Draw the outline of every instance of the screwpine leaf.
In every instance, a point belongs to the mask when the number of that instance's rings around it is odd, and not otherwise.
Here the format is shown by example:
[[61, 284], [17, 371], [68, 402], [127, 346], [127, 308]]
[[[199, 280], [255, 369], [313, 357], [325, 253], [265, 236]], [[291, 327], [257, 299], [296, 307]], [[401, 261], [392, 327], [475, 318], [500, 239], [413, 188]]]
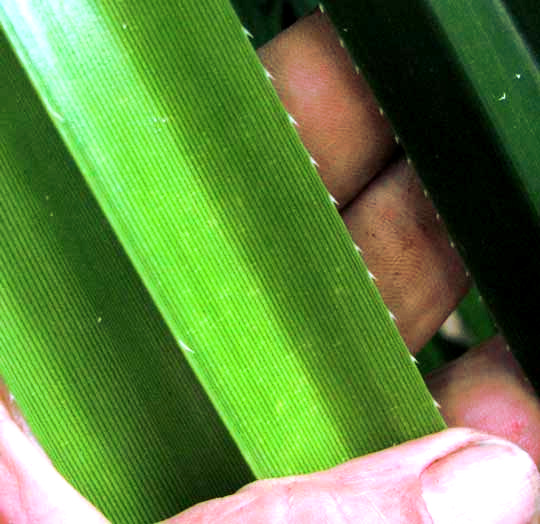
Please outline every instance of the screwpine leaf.
[[394, 125], [396, 135], [424, 183], [446, 224], [499, 328], [534, 386], [540, 392], [540, 359], [535, 355], [540, 341], [536, 323], [540, 294], [538, 261], [540, 257], [540, 88], [538, 21], [540, 17], [540, 3], [530, 0], [496, 0], [485, 2], [416, 0], [412, 1], [337, 0], [324, 2], [324, 7], [336, 26], [354, 61], [363, 70], [385, 112]]
[[[10, 102], [2, 122], [1, 221], [7, 233], [1, 248], [3, 322], [0, 367], [38, 438], [62, 473], [114, 522], [148, 522], [171, 512], [171, 497], [191, 504], [202, 484], [208, 492], [249, 479], [314, 471], [445, 427], [356, 248], [230, 4], [220, 0], [165, 1], [155, 5], [83, 0], [5, 0], [0, 7], [0, 21], [50, 118], [33, 100], [26, 111], [17, 98], [31, 94], [14, 62], [8, 64], [6, 92]], [[243, 456], [239, 459], [225, 433], [225, 427]], [[58, 130], [68, 150], [53, 136], [51, 121]], [[197, 385], [184, 362], [191, 366], [205, 393]], [[144, 453], [144, 440], [154, 456], [150, 461]], [[194, 479], [193, 470], [200, 464], [202, 478]], [[176, 430], [183, 435], [175, 445], [171, 438]], [[187, 477], [178, 457], [186, 456]]]
[[58, 469], [86, 496], [94, 502], [115, 522], [152, 522], [173, 515], [185, 507], [210, 498], [228, 494], [255, 479], [191, 369], [102, 212], [5, 40], [0, 38], [0, 68], [2, 72], [0, 117], [0, 223], [3, 229], [0, 250], [0, 368], [35, 434]]

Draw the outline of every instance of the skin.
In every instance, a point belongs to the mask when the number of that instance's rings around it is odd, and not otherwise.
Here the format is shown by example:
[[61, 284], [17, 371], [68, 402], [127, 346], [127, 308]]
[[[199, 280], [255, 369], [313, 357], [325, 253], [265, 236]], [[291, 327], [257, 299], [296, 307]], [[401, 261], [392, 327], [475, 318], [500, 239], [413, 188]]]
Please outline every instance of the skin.
[[[365, 259], [390, 310], [396, 315], [398, 326], [413, 355], [434, 334], [467, 291], [469, 283], [460, 255], [451, 247], [446, 232], [414, 172], [401, 157], [389, 124], [381, 115], [365, 80], [357, 74], [325, 16], [317, 12], [299, 22], [258, 51], [261, 59], [274, 78], [274, 85], [288, 111], [295, 117], [302, 140], [319, 165], [320, 175], [331, 194], [338, 200], [341, 213], [356, 243], [362, 248]], [[485, 437], [470, 429], [454, 429], [308, 476], [257, 482], [229, 497], [200, 504], [167, 521], [171, 524], [274, 522], [297, 524], [312, 522], [340, 523], [356, 522], [360, 514], [369, 522], [423, 523], [432, 521], [420, 496], [421, 473], [447, 453]], [[428, 377], [428, 384], [449, 426], [465, 426], [510, 440], [528, 452], [538, 465], [540, 458], [540, 404], [501, 337], [496, 337]], [[22, 523], [106, 522], [105, 518], [61, 478], [33, 440], [4, 388], [0, 397], [0, 522]]]

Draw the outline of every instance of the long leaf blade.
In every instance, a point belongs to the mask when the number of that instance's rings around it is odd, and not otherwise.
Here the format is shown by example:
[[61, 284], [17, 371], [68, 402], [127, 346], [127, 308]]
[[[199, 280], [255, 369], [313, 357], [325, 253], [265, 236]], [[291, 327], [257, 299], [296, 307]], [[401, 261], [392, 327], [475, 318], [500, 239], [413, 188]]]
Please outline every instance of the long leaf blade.
[[[445, 427], [358, 253], [230, 5], [220, 1], [161, 2], [159, 9], [137, 4], [77, 1], [70, 2], [6, 1], [0, 9], [2, 23], [70, 151], [175, 338], [252, 469], [258, 478], [323, 469], [352, 457]], [[11, 384], [32, 388], [13, 361], [19, 356], [13, 351], [5, 369]]]
[[96, 503], [113, 522], [151, 522], [162, 519], [200, 501], [228, 494], [255, 479], [183, 356], [46, 113], [4, 37], [0, 33], [0, 69], [4, 77], [0, 87], [0, 219], [2, 238], [0, 253], [0, 368], [35, 434], [61, 473], [89, 499]]
[[485, 2], [418, 0], [407, 2], [396, 0], [382, 3], [370, 0], [340, 0], [324, 4], [355, 61], [364, 71], [406, 150], [447, 225], [500, 329], [536, 389], [540, 392], [540, 361], [535, 354], [539, 339], [536, 327], [537, 305], [540, 300], [538, 261], [540, 253], [540, 79], [537, 30], [532, 28], [540, 13], [539, 3], [523, 0], [496, 0]]

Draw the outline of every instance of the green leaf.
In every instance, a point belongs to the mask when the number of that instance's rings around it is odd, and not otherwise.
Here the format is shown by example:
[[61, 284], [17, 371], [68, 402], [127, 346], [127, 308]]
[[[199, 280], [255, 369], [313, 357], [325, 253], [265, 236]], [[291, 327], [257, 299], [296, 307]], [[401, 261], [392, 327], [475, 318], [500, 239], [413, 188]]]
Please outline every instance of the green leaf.
[[380, 103], [393, 123], [399, 138], [447, 225], [500, 329], [535, 387], [540, 391], [540, 361], [535, 354], [540, 341], [536, 326], [537, 306], [540, 301], [539, 271], [540, 245], [540, 77], [538, 66], [538, 35], [539, 3], [525, 0], [514, 1], [470, 2], [463, 0], [440, 2], [426, 0], [377, 2], [370, 0], [338, 0], [324, 4], [355, 61], [366, 74]]
[[171, 516], [188, 506], [207, 499], [228, 494], [254, 478], [175, 341], [24, 74], [4, 36], [0, 33], [0, 68], [2, 72], [0, 117], [0, 223], [3, 229], [0, 250], [0, 368], [37, 438], [56, 466], [73, 485], [101, 508], [113, 522], [151, 522]]
[[497, 331], [495, 327], [492, 319], [476, 286], [473, 286], [465, 298], [463, 299], [458, 308], [458, 313], [464, 325], [468, 335], [471, 337], [471, 344], [476, 346], [495, 335]]
[[[7, 233], [1, 250], [3, 323], [0, 367], [33, 429], [60, 471], [115, 522], [143, 522], [163, 518], [177, 497], [179, 504], [252, 478], [314, 471], [445, 427], [345, 227], [231, 6], [225, 1], [165, 1], [155, 5], [77, 0], [70, 1], [6, 0], [0, 7], [0, 21], [73, 160], [64, 149], [16, 64], [3, 52], [7, 78], [2, 134], [1, 221]], [[239, 457], [186, 365], [187, 360], [243, 456]], [[145, 442], [152, 457], [144, 455]]]

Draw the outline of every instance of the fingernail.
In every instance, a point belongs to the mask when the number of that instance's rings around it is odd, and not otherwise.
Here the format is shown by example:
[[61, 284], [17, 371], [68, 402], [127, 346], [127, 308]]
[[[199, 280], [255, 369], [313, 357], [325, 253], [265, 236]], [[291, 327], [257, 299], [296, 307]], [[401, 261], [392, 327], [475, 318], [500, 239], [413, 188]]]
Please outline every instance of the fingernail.
[[434, 524], [535, 524], [539, 522], [540, 475], [534, 463], [527, 453], [517, 446], [502, 440], [494, 438], [472, 444], [433, 462], [421, 473], [422, 493], [428, 511]]

